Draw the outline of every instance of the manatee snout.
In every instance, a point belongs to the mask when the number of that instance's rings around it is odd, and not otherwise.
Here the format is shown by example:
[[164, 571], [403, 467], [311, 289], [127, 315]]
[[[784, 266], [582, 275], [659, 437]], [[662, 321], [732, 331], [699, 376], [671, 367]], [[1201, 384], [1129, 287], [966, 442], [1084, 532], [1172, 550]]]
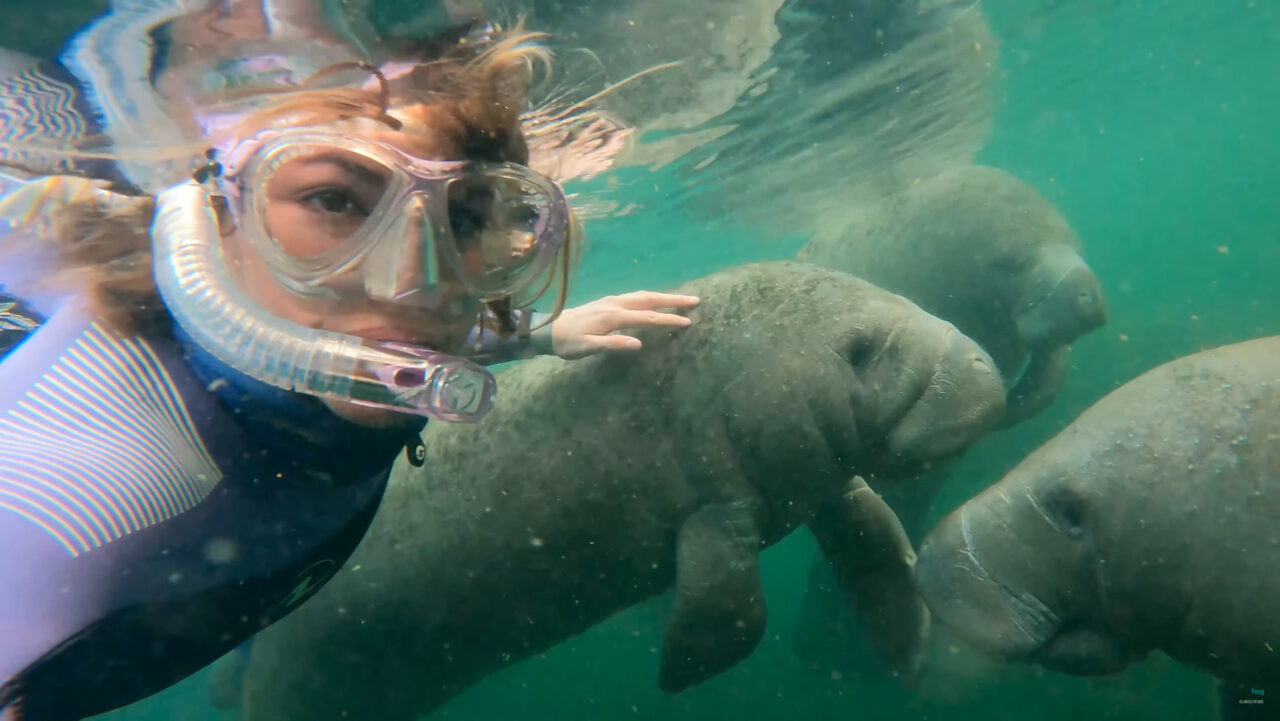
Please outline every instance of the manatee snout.
[[922, 542], [914, 569], [915, 585], [935, 618], [968, 643], [990, 655], [1006, 661], [1034, 663], [1056, 671], [1078, 675], [1101, 675], [1119, 672], [1141, 655], [1092, 611], [1094, 564], [1081, 560], [1086, 541], [1067, 527], [1066, 519], [1080, 512], [1070, 507], [1073, 502], [1065, 493], [1046, 493], [998, 483], [942, 520]]
[[1107, 320], [1107, 306], [1099, 280], [1090, 268], [1077, 258], [1065, 270], [1047, 269], [1041, 272], [1046, 276], [1048, 291], [1035, 294], [1014, 317], [1019, 338], [1026, 347], [1032, 349], [1048, 349], [1070, 344], [1084, 335], [1104, 325]]
[[1005, 397], [1001, 378], [994, 362], [976, 343], [953, 327], [948, 327], [942, 350], [918, 399], [911, 405], [889, 433], [887, 448], [892, 457], [926, 463], [944, 460], [962, 451], [993, 427], [1004, 412]]
[[1057, 629], [1059, 622], [1053, 611], [1033, 595], [1006, 583], [991, 566], [990, 549], [976, 547], [968, 506], [946, 517], [922, 542], [914, 569], [916, 585], [934, 617], [971, 645], [994, 657], [1008, 661], [1024, 661], [1042, 647]]

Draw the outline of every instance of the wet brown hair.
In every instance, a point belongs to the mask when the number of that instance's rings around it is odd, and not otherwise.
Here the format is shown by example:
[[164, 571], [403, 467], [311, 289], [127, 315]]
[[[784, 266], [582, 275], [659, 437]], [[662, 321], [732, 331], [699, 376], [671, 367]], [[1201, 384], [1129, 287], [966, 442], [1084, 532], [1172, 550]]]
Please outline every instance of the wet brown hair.
[[[550, 64], [550, 54], [540, 42], [542, 35], [517, 28], [494, 32], [479, 40], [456, 30], [402, 48], [398, 56], [413, 64], [409, 72], [390, 81], [372, 66], [348, 62], [319, 71], [299, 88], [242, 93], [238, 99], [261, 94], [266, 105], [231, 130], [232, 139], [249, 137], [268, 127], [319, 125], [360, 118], [373, 120], [401, 133], [412, 153], [416, 128], [428, 125], [436, 136], [444, 135], [466, 159], [528, 163], [528, 150], [519, 126], [527, 89], [539, 63]], [[137, 196], [129, 200], [108, 203], [96, 198], [66, 206], [54, 213], [51, 237], [57, 270], [41, 285], [85, 290], [99, 318], [128, 335], [161, 332], [170, 321], [153, 281], [150, 229], [156, 205], [151, 196]], [[515, 331], [514, 308], [527, 308], [557, 286], [552, 318], [564, 309], [581, 229], [575, 217], [552, 270], [530, 293], [490, 303], [489, 309], [504, 336]], [[360, 87], [324, 87], [334, 76], [353, 71], [362, 72], [378, 81]]]

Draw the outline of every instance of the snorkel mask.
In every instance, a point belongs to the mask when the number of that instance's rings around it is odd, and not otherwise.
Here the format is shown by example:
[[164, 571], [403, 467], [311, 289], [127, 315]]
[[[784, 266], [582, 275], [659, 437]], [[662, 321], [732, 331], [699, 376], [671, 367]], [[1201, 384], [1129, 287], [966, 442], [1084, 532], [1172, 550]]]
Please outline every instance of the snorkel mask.
[[[213, 197], [225, 197], [237, 224], [280, 284], [299, 296], [360, 297], [420, 308], [441, 308], [496, 299], [521, 292], [543, 277], [566, 238], [570, 214], [563, 193], [554, 181], [518, 165], [429, 161], [414, 157], [394, 147], [330, 128], [308, 128], [266, 132], [230, 150], [225, 169], [213, 163], [193, 178], [158, 195], [152, 234], [156, 283], [162, 299], [183, 330], [218, 359], [246, 375], [284, 389], [340, 401], [452, 421], [477, 421], [490, 409], [497, 385], [489, 372], [477, 364], [423, 346], [374, 340], [301, 326], [264, 310], [239, 289], [225, 261]], [[358, 177], [351, 212], [324, 214], [337, 199], [293, 194], [289, 174], [310, 164]], [[272, 204], [313, 202], [327, 221], [311, 232], [287, 240]]]
[[[238, 148], [225, 159], [221, 185], [238, 223], [279, 282], [302, 296], [359, 297], [424, 308], [439, 308], [450, 301], [448, 294], [478, 302], [517, 295], [543, 277], [566, 237], [569, 213], [564, 194], [553, 180], [516, 164], [421, 160], [393, 146], [329, 128], [266, 132]], [[299, 222], [312, 237], [301, 243], [286, 236], [297, 235]], [[288, 217], [272, 211], [285, 205], [304, 208]]]

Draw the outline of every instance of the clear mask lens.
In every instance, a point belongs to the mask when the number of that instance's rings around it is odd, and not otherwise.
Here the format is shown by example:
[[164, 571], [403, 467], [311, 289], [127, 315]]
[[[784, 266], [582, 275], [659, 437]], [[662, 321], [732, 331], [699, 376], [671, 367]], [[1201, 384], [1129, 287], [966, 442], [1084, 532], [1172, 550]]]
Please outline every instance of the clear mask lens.
[[313, 260], [324, 261], [335, 253], [340, 254], [369, 229], [370, 219], [384, 202], [393, 185], [394, 175], [390, 170], [355, 153], [333, 148], [298, 147], [283, 150], [266, 169], [265, 191], [258, 204], [262, 223], [274, 247], [286, 256], [301, 261]]
[[450, 228], [467, 273], [485, 288], [508, 288], [518, 283], [537, 262], [553, 213], [551, 197], [543, 190], [522, 179], [476, 173], [457, 179], [449, 184], [447, 192], [447, 208]]
[[295, 290], [343, 295], [363, 295], [391, 302], [430, 306], [464, 294], [486, 300], [519, 293], [545, 272], [567, 234], [567, 207], [562, 193], [553, 182], [517, 165], [423, 161], [383, 145], [352, 138], [341, 142], [279, 142], [263, 147], [239, 179], [247, 231], [278, 276]]

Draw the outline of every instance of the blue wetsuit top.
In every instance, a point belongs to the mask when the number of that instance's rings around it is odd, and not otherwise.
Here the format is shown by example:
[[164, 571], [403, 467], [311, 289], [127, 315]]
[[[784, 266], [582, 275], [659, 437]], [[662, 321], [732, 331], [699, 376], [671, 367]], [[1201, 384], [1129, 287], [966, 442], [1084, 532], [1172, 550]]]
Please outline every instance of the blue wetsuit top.
[[[0, 716], [42, 721], [82, 719], [139, 700], [199, 670], [302, 603], [344, 563], [371, 523], [396, 456], [417, 440], [417, 431], [368, 429], [342, 420], [313, 398], [274, 389], [227, 368], [187, 341], [177, 329], [163, 337], [128, 338], [94, 321], [82, 299], [26, 292], [20, 280], [41, 276], [40, 263], [11, 258], [0, 261], [0, 628]], [[517, 343], [480, 338], [492, 363], [525, 354]]]

